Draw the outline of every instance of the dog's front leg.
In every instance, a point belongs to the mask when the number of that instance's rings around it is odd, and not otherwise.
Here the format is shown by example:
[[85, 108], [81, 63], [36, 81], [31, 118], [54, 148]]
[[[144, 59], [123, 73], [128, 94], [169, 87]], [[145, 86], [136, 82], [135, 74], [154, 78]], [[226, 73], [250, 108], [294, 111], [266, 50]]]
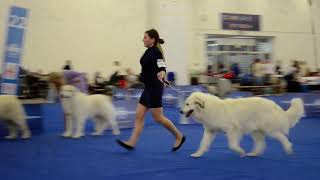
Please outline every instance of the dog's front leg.
[[84, 129], [85, 121], [86, 119], [82, 116], [77, 116], [76, 121], [76, 131], [74, 135], [74, 136], [71, 137], [76, 138], [82, 138], [80, 137], [84, 136]]
[[65, 122], [65, 132], [61, 135], [64, 137], [71, 137], [72, 135], [73, 125], [73, 121], [71, 113], [66, 113], [64, 114]]
[[208, 151], [211, 144], [213, 142], [216, 135], [216, 131], [210, 130], [206, 128], [205, 128], [203, 136], [201, 141], [200, 146], [196, 152], [192, 154], [191, 153], [191, 157], [201, 157], [204, 153]]
[[64, 137], [70, 137], [72, 136], [73, 128], [73, 118], [71, 105], [70, 101], [64, 100], [66, 99], [61, 99], [62, 104], [63, 106], [64, 114], [65, 126], [65, 130], [63, 134], [61, 135]]
[[245, 156], [245, 152], [240, 146], [240, 141], [242, 137], [242, 133], [237, 130], [233, 129], [227, 132], [227, 135], [229, 146], [230, 149], [240, 154], [240, 157], [244, 157]]

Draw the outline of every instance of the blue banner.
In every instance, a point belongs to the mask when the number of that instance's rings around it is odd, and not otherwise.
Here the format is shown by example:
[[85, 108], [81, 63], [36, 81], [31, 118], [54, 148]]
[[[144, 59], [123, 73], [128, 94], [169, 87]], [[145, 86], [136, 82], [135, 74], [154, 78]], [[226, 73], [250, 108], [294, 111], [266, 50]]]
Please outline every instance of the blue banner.
[[3, 71], [1, 86], [1, 94], [17, 94], [18, 89], [19, 71], [23, 49], [24, 36], [27, 23], [28, 15], [28, 9], [19, 7], [12, 6], [9, 11], [9, 15], [7, 25], [7, 31], [6, 42], [4, 50], [4, 60], [2, 63], [2, 73]]

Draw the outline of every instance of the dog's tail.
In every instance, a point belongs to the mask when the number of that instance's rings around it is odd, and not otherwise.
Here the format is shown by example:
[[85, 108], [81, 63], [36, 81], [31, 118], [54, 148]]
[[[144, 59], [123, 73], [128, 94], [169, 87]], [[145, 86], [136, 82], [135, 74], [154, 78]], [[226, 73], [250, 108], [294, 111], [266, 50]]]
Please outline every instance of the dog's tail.
[[286, 111], [290, 125], [291, 128], [295, 126], [304, 115], [304, 104], [301, 98], [293, 98], [291, 102], [291, 107]]

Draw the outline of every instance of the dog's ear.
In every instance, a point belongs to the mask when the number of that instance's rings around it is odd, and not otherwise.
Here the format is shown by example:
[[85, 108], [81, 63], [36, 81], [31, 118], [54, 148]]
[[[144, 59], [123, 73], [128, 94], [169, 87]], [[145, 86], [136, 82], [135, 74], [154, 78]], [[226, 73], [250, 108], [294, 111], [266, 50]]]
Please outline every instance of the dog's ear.
[[194, 103], [201, 108], [204, 109], [205, 105], [204, 107], [204, 101], [202, 100], [198, 97], [196, 97]]

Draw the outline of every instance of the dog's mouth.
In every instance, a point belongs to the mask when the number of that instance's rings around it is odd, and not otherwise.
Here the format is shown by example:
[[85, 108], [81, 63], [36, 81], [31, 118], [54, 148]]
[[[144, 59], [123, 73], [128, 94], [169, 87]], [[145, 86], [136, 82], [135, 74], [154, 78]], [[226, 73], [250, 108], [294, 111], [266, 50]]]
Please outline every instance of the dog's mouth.
[[187, 117], [189, 117], [194, 111], [195, 110], [190, 110], [184, 115]]

